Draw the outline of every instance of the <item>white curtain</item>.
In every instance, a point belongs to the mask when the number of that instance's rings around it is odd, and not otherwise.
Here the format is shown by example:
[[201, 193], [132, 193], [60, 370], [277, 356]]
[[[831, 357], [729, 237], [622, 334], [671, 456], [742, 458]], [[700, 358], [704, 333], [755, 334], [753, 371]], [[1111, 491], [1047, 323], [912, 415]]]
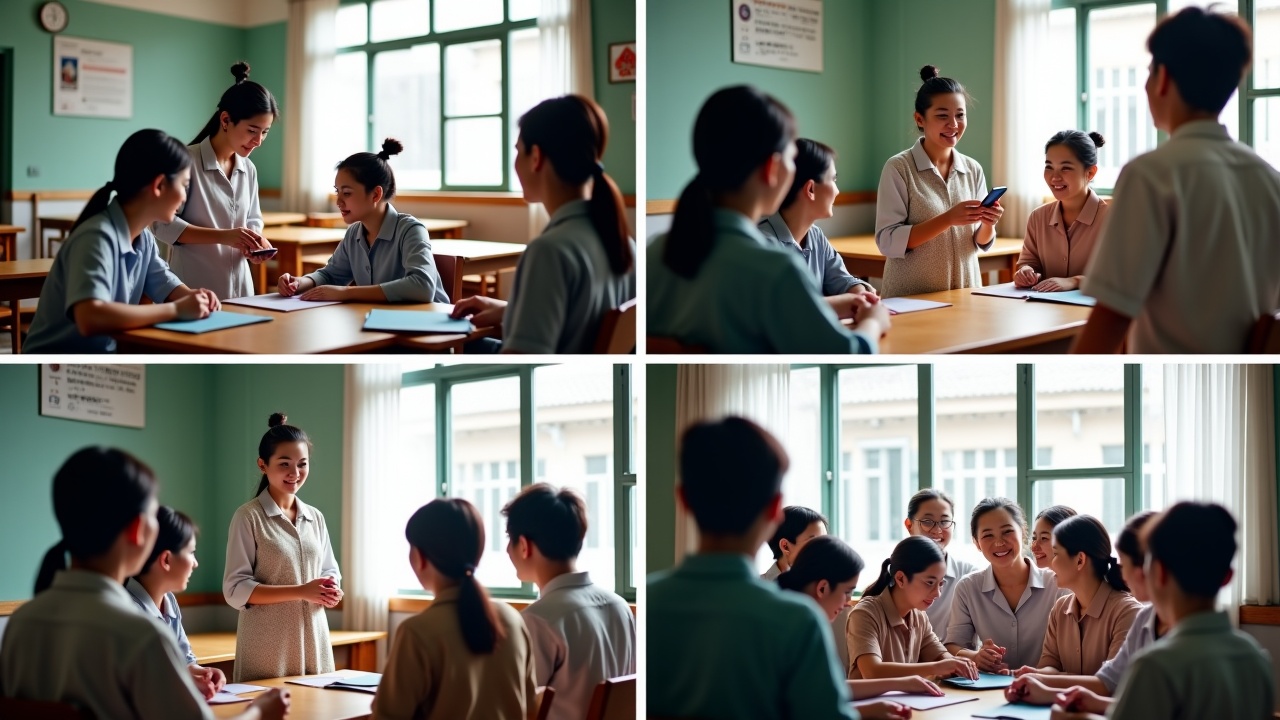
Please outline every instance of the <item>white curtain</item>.
[[592, 42], [590, 0], [541, 0], [538, 21], [540, 44], [540, 98], [550, 98], [572, 93], [594, 98], [593, 49]]
[[[790, 369], [788, 365], [680, 365], [677, 377], [677, 439], [681, 437], [685, 429], [699, 421], [717, 419], [732, 415], [744, 417], [757, 423], [779, 438], [786, 439], [788, 427]], [[684, 556], [697, 549], [697, 531], [691, 516], [676, 502], [676, 564], [680, 563]], [[677, 486], [681, 482], [677, 467]]]
[[1165, 442], [1167, 457], [1163, 486], [1152, 490], [1162, 501], [1156, 509], [1167, 507], [1180, 500], [1199, 500], [1216, 502], [1230, 509], [1239, 524], [1234, 579], [1220, 594], [1218, 600], [1235, 618], [1240, 604], [1275, 604], [1280, 602], [1280, 559], [1277, 552], [1277, 525], [1275, 407], [1273, 367], [1268, 365], [1170, 365], [1165, 367]]
[[1004, 212], [1000, 225], [1000, 236], [1021, 237], [1024, 233], [1027, 219], [1031, 211], [1041, 204], [1048, 191], [1043, 180], [1044, 144], [1055, 131], [1072, 126], [1075, 122], [1052, 117], [1046, 92], [1060, 92], [1063, 88], [1051, 87], [1047, 82], [1056, 49], [1050, 44], [1050, 22], [1051, 0], [997, 0], [993, 123], [994, 129], [993, 167], [987, 175], [989, 186], [1004, 185], [1010, 188], [1001, 200]]
[[[402, 525], [395, 526], [387, 521], [388, 511], [400, 500], [396, 478], [400, 475], [401, 444], [399, 439], [401, 371], [398, 365], [382, 363], [350, 364], [345, 369], [344, 399], [345, 421], [343, 484], [342, 550], [344, 583], [344, 624], [347, 630], [384, 631], [388, 629], [390, 597], [394, 590], [394, 578], [403, 575], [400, 568], [407, 563]], [[386, 643], [380, 643], [378, 665], [385, 659]]]
[[286, 52], [286, 85], [283, 111], [285, 128], [282, 188], [283, 209], [300, 212], [312, 212], [326, 209], [332, 181], [332, 138], [327, 119], [331, 113], [329, 105], [337, 99], [331, 92], [327, 98], [324, 90], [332, 84], [336, 46], [336, 16], [339, 0], [289, 0]]

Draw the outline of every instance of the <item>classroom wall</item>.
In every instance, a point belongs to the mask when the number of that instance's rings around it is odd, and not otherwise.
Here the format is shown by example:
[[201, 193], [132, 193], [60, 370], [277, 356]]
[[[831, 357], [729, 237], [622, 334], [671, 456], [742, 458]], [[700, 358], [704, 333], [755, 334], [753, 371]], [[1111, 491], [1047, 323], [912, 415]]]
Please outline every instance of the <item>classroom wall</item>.
[[645, 522], [646, 572], [651, 573], [672, 567], [675, 557], [675, 508], [677, 364], [651, 364], [646, 367], [646, 414], [647, 418], [646, 441], [646, 477], [642, 481], [645, 488], [646, 518]]
[[638, 185], [636, 175], [636, 118], [633, 114], [637, 84], [633, 82], [621, 83], [609, 83], [609, 43], [638, 41], [636, 0], [592, 0], [592, 24], [594, 55], [594, 82], [595, 98], [605, 112], [610, 124], [610, 138], [603, 161], [608, 172], [624, 194], [634, 194]]
[[286, 119], [289, 109], [286, 102], [286, 60], [287, 22], [277, 22], [244, 30], [244, 44], [243, 59], [251, 65], [251, 78], [270, 90], [276, 98], [281, 115], [273, 126], [267, 140], [250, 155], [257, 169], [260, 188], [278, 189], [282, 187], [283, 165], [283, 152], [286, 135]]

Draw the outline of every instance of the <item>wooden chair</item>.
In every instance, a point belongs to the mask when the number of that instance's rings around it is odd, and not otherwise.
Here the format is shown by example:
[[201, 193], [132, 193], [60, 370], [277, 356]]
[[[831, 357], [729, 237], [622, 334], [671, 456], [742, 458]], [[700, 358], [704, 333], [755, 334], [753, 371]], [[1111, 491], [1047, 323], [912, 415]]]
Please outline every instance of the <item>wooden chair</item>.
[[602, 321], [595, 345], [594, 352], [598, 354], [629, 354], [635, 351], [637, 323], [636, 317], [637, 299], [633, 299], [606, 313]]
[[[1248, 343], [1247, 352], [1258, 354], [1280, 354], [1280, 311], [1262, 316], [1253, 326]], [[1280, 713], [1276, 719], [1280, 720]]]
[[463, 262], [462, 258], [446, 255], [435, 255], [433, 259], [450, 302], [456, 304], [463, 296], [463, 277], [462, 268]]
[[541, 686], [536, 689], [536, 695], [538, 706], [536, 720], [547, 720], [555, 697], [555, 692], [554, 688], [547, 686]]
[[636, 720], [636, 675], [628, 675], [605, 680], [596, 686], [587, 713], [586, 720]]
[[302, 270], [304, 275], [320, 269], [327, 265], [333, 253], [328, 251], [321, 253], [303, 254], [302, 259]]
[[0, 698], [0, 718], [7, 720], [94, 720], [94, 715], [67, 703], [38, 701], [9, 698]]
[[706, 348], [701, 346], [686, 345], [673, 338], [668, 338], [652, 336], [647, 336], [646, 341], [647, 352], [651, 354], [704, 354], [708, 352]]

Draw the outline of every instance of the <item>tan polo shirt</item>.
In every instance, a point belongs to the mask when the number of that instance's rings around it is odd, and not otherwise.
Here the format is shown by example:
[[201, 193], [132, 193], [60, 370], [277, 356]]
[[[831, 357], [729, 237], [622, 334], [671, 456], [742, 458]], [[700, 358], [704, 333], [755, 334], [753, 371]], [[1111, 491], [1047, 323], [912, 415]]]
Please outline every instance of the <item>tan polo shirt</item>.
[[934, 632], [925, 611], [912, 609], [904, 619], [897, 614], [891, 588], [878, 595], [862, 598], [850, 614], [846, 628], [849, 662], [848, 679], [859, 679], [863, 677], [857, 666], [857, 660], [864, 655], [877, 655], [883, 662], [902, 663], [917, 663], [932, 662], [945, 656], [947, 651]]
[[1095, 675], [1105, 662], [1115, 656], [1124, 644], [1135, 618], [1143, 605], [1129, 593], [1115, 590], [1104, 581], [1083, 613], [1076, 594], [1065, 595], [1056, 601], [1049, 616], [1042, 653], [1037, 667], [1052, 667], [1071, 675]]
[[534, 657], [530, 649], [530, 635], [518, 612], [505, 603], [493, 602], [498, 622], [505, 632], [505, 639], [499, 641], [491, 654], [472, 655], [463, 638], [457, 612], [458, 588], [439, 593], [427, 609], [402, 623], [391, 648], [384, 673], [372, 706], [373, 720], [455, 720], [459, 718], [484, 718], [496, 720], [523, 720], [536, 714]]
[[1042, 278], [1083, 276], [1096, 243], [1102, 232], [1108, 212], [1108, 206], [1090, 187], [1086, 201], [1077, 218], [1068, 227], [1064, 221], [1061, 202], [1055, 201], [1036, 208], [1029, 216], [1022, 250], [1017, 263], [1018, 267], [1029, 266], [1041, 274]]

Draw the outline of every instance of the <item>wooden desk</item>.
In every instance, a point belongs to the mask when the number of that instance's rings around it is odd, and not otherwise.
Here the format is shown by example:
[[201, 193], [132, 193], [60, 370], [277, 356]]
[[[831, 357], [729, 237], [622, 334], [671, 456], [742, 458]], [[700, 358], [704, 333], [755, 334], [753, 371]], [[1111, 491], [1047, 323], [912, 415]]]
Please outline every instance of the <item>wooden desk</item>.
[[289, 212], [261, 212], [264, 227], [299, 225], [305, 223], [307, 219], [307, 215], [303, 213]]
[[4, 261], [16, 261], [16, 236], [20, 233], [25, 232], [25, 227], [10, 225], [0, 225], [0, 255]]
[[302, 275], [302, 257], [304, 250], [334, 250], [346, 234], [345, 228], [330, 228], [286, 226], [264, 228], [263, 235], [278, 251], [275, 259], [278, 269], [277, 278], [268, 278], [268, 286], [273, 287], [280, 274], [288, 273], [294, 276]]
[[912, 296], [919, 299], [953, 303], [951, 307], [894, 315], [888, 336], [880, 341], [881, 353], [914, 354], [949, 353], [1065, 352], [1082, 329], [1092, 309], [1088, 307], [971, 294], [973, 289], [961, 289]]
[[[842, 258], [849, 272], [860, 278], [883, 277], [886, 258], [881, 253], [876, 245], [874, 235], [859, 235], [846, 237], [830, 238], [831, 245]], [[1011, 282], [1022, 247], [1023, 238], [997, 238], [992, 249], [986, 252], [978, 251], [979, 269], [984, 274], [997, 271], [1000, 283]]]
[[0, 302], [7, 302], [11, 313], [11, 325], [12, 351], [15, 355], [21, 352], [21, 326], [20, 305], [21, 299], [38, 298], [45, 280], [52, 267], [53, 259], [35, 259], [0, 262]]
[[[290, 720], [363, 720], [371, 718], [371, 708], [374, 695], [362, 692], [333, 690], [288, 684], [284, 681], [296, 678], [281, 678], [254, 680], [248, 683], [273, 688], [284, 688], [289, 691], [291, 698], [290, 712], [288, 716]], [[237, 703], [211, 706], [214, 716], [220, 718], [232, 718], [246, 710], [248, 703]], [[257, 697], [255, 693], [243, 695], [250, 698]]]
[[[464, 230], [469, 226], [469, 222], [464, 220], [426, 218], [418, 218], [423, 223], [432, 239], [462, 239]], [[314, 212], [307, 214], [306, 223], [310, 227], [331, 228], [345, 228], [349, 225], [338, 212]]]
[[[976, 696], [976, 700], [940, 708], [923, 711], [913, 711], [912, 720], [968, 720], [974, 712], [989, 710], [1001, 707], [1007, 703], [1003, 696], [1003, 690], [990, 690], [978, 691], [956, 688], [940, 683], [940, 686], [947, 695], [966, 696]], [[892, 700], [893, 696], [888, 696], [881, 699]]]
[[[330, 631], [331, 646], [336, 647], [350, 646], [350, 656], [349, 669], [370, 672], [376, 671], [376, 642], [387, 638], [387, 632], [336, 631]], [[236, 656], [236, 632], [227, 633], [200, 633], [189, 635], [189, 640], [197, 662], [202, 665], [234, 661]]]
[[432, 241], [432, 253], [457, 257], [462, 264], [461, 273], [466, 274], [495, 275], [501, 271], [515, 268], [522, 254], [527, 246], [523, 244], [475, 240], [458, 240], [443, 239]]

